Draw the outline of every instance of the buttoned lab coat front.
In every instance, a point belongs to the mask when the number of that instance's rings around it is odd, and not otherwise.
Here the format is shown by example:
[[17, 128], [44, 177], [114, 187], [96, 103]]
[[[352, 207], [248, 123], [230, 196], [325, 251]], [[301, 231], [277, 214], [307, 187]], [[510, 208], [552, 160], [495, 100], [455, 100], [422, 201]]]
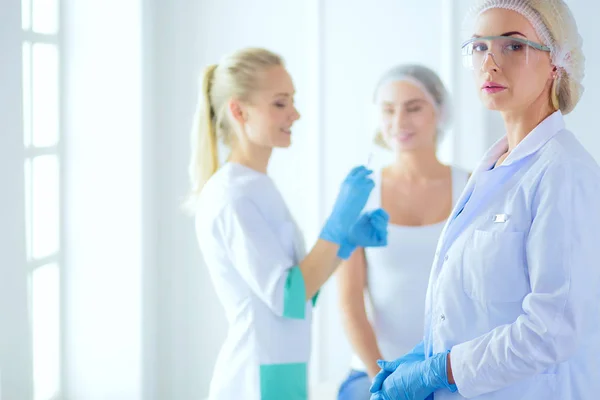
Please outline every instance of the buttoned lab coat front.
[[427, 294], [425, 322], [425, 347], [427, 355], [451, 350], [452, 369], [458, 392], [442, 390], [435, 393], [435, 399], [517, 400], [521, 399], [558, 400], [591, 400], [600, 398], [600, 218], [600, 168], [565, 125], [562, 114], [558, 111], [541, 122], [512, 152], [502, 165], [491, 168], [508, 147], [506, 137], [495, 144], [475, 171], [441, 236], [435, 258]]

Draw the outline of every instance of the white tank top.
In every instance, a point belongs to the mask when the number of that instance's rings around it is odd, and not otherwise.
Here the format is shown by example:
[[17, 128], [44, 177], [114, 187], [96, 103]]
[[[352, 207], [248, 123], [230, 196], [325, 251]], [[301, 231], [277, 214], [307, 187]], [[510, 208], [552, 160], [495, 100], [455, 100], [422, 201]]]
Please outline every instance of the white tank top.
[[[439, 237], [446, 222], [445, 220], [435, 224], [420, 226], [405, 226], [390, 224], [388, 230], [388, 246], [381, 248], [365, 248], [367, 264], [367, 291], [365, 300], [368, 314], [382, 355], [386, 360], [393, 360], [405, 354], [423, 339], [425, 299], [432, 264]], [[453, 207], [460, 196], [467, 182], [469, 173], [453, 167], [451, 170]], [[365, 207], [370, 210], [381, 207], [381, 171], [377, 171], [373, 176], [375, 187]], [[356, 354], [353, 354], [351, 367], [357, 370], [366, 371], [365, 365]]]

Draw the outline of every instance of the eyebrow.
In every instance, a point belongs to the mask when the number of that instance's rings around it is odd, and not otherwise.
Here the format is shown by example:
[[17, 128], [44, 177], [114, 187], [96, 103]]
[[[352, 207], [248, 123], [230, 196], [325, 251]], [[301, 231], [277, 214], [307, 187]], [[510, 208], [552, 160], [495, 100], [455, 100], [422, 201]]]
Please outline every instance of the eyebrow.
[[[426, 102], [426, 100], [420, 98], [416, 98], [404, 102], [403, 104], [406, 106], [406, 105], [410, 105], [416, 103]], [[392, 102], [387, 101], [389, 102], [384, 102], [382, 103], [386, 106], [393, 106], [396, 104]]]
[[276, 97], [290, 97], [294, 95], [294, 93], [290, 94], [291, 93], [285, 93], [281, 92], [283, 93], [277, 93], [273, 96]]
[[426, 100], [420, 98], [417, 98], [409, 100], [404, 103], [406, 105], [410, 105], [416, 103], [426, 102]]
[[[524, 37], [527, 38], [524, 34], [518, 31], [508, 31], [510, 32], [506, 32], [498, 36], [507, 36], [519, 35]], [[473, 38], [478, 38], [483, 36], [475, 34], [474, 36], [473, 34]]]

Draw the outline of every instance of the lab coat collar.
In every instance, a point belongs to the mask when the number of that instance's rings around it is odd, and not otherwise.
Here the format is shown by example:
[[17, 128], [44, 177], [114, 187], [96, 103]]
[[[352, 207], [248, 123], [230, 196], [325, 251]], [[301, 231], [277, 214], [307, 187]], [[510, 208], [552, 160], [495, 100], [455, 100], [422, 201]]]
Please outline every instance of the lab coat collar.
[[[502, 154], [504, 154], [508, 148], [508, 141], [505, 135], [493, 145], [487, 152], [473, 174], [456, 205], [452, 213], [451, 217], [442, 234], [445, 238], [449, 236], [446, 231], [452, 229], [449, 227], [454, 219], [466, 204], [474, 190], [475, 184], [484, 184], [489, 179], [500, 179], [510, 170], [505, 170], [504, 174], [492, 168]], [[558, 111], [549, 116], [534, 128], [515, 148], [498, 169], [503, 171], [505, 166], [516, 162], [534, 153], [540, 149], [553, 137], [565, 127], [562, 112]], [[454, 239], [450, 237], [449, 241], [450, 245]]]
[[[535, 153], [540, 149], [553, 137], [558, 133], [565, 128], [564, 119], [560, 109], [546, 118], [539, 124], [516, 146], [503, 163], [502, 166], [506, 166], [521, 160], [530, 155]], [[508, 138], [504, 136], [494, 144], [484, 156], [479, 168], [477, 172], [484, 170], [488, 170], [494, 165], [501, 155], [507, 151], [508, 147]]]

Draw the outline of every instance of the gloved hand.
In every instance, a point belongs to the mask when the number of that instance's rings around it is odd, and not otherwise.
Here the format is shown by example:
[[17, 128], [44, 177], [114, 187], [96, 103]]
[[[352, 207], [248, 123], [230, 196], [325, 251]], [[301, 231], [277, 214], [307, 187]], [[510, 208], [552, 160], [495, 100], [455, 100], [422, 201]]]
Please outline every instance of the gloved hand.
[[446, 388], [452, 392], [456, 392], [456, 385], [452, 385], [448, 383], [446, 366], [448, 352], [439, 353], [423, 361], [407, 361], [399, 363], [395, 371], [386, 378], [376, 398], [384, 400], [421, 400], [425, 399], [437, 390]]
[[[389, 397], [387, 397], [380, 391], [377, 392], [372, 394], [371, 395], [370, 400], [389, 400]], [[423, 400], [434, 400], [434, 395], [432, 394], [425, 399]]]
[[380, 360], [379, 359], [378, 364], [382, 369], [374, 378], [370, 390], [371, 393], [375, 393], [381, 390], [383, 383], [387, 377], [395, 371], [401, 363], [408, 362], [423, 361], [425, 360], [424, 349], [424, 343], [423, 341], [418, 344], [408, 353], [392, 362]]
[[347, 237], [351, 228], [356, 222], [367, 201], [374, 186], [374, 181], [368, 176], [373, 172], [362, 165], [353, 169], [347, 176], [342, 184], [332, 211], [323, 228], [319, 236], [320, 238], [337, 244], [341, 246], [343, 242]]
[[387, 230], [389, 219], [388, 213], [384, 210], [380, 208], [379, 209], [362, 214], [357, 221], [353, 224], [347, 237], [343, 242], [338, 252], [338, 257], [344, 259], [348, 259], [357, 246], [366, 247], [381, 247], [387, 245]]

